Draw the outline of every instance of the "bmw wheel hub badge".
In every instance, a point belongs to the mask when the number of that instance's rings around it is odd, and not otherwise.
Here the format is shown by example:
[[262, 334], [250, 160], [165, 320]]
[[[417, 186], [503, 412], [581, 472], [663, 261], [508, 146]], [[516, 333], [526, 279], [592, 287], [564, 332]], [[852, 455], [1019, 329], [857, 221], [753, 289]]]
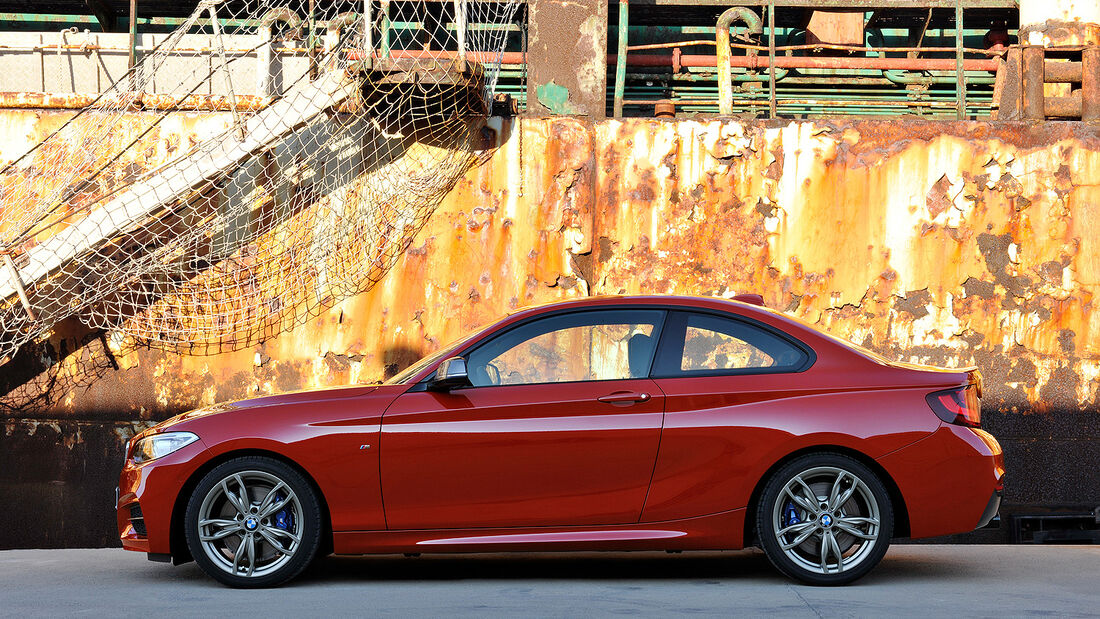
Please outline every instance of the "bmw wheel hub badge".
[[821, 525], [824, 527], [829, 527], [832, 525], [833, 521], [832, 517], [827, 514], [823, 514], [820, 519]]
[[250, 518], [245, 521], [245, 525], [246, 529], [250, 530], [255, 530], [257, 526], [257, 522], [255, 518]]

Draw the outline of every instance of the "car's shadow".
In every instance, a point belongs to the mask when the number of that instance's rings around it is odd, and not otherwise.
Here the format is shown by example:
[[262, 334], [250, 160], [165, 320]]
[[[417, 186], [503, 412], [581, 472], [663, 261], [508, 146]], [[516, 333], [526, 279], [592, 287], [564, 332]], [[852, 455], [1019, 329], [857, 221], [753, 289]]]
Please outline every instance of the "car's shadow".
[[[741, 551], [668, 553], [658, 552], [501, 553], [489, 554], [441, 554], [407, 557], [400, 555], [330, 556], [318, 561], [287, 586], [367, 582], [439, 582], [461, 580], [511, 581], [518, 580], [595, 581], [620, 580], [649, 580], [794, 584], [773, 568], [760, 550], [751, 549]], [[890, 552], [872, 572], [853, 586], [864, 586], [887, 581], [926, 582], [947, 580], [960, 577], [981, 577], [988, 570], [979, 559], [969, 560], [954, 553], [937, 553], [935, 547], [925, 546], [918, 552]], [[153, 580], [209, 581], [194, 562], [167, 570], [143, 570], [139, 573]]]
[[[331, 556], [319, 561], [298, 580], [303, 583], [370, 580], [379, 581], [440, 581], [464, 579], [500, 580], [647, 580], [713, 580], [791, 583], [774, 569], [760, 550], [750, 549], [741, 551], [669, 553], [658, 552], [448, 554], [432, 555], [410, 558], [398, 555], [352, 557]], [[859, 582], [867, 584], [887, 580], [932, 581], [961, 576], [978, 576], [986, 571], [980, 561], [961, 560], [956, 556], [939, 556], [931, 547], [926, 553], [889, 553], [871, 573]]]
[[769, 577], [773, 575], [767, 560], [761, 552], [751, 550], [734, 552], [669, 554], [652, 552], [447, 554], [429, 555], [411, 558], [398, 555], [359, 557], [333, 556], [321, 560], [303, 576], [302, 581], [332, 581], [336, 580], [435, 581], [463, 579], [510, 580], [691, 579], [733, 579], [749, 577]]

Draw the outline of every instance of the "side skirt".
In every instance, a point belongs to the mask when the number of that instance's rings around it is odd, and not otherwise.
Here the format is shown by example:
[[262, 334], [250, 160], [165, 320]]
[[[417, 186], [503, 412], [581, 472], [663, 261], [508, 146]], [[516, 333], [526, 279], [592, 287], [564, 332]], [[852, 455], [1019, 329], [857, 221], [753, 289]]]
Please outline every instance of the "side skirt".
[[360, 554], [484, 552], [675, 550], [736, 550], [742, 548], [745, 508], [710, 515], [664, 522], [593, 526], [371, 531], [334, 532], [334, 554]]

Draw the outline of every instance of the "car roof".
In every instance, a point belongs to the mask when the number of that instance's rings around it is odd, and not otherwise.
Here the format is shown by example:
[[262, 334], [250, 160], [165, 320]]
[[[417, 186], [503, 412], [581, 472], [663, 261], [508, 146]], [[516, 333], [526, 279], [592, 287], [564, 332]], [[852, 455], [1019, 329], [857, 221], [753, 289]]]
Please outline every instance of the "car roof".
[[732, 298], [677, 295], [597, 295], [594, 296], [537, 304], [519, 308], [508, 313], [508, 318], [518, 318], [538, 315], [546, 312], [558, 310], [592, 308], [611, 305], [645, 305], [674, 306], [689, 309], [712, 309], [736, 313], [754, 317], [766, 317], [776, 319], [799, 330], [807, 329], [808, 325], [792, 319], [784, 314], [761, 305]]

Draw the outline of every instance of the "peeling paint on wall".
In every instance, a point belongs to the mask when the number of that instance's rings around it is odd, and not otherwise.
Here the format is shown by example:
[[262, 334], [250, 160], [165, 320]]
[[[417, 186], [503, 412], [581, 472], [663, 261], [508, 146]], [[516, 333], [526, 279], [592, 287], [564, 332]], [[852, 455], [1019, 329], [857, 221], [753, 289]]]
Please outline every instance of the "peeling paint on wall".
[[[7, 413], [3, 453], [34, 451], [37, 424], [49, 423], [51, 441], [72, 451], [87, 440], [89, 422], [108, 429], [116, 445], [124, 438], [114, 428], [146, 423], [196, 406], [288, 390], [381, 380], [449, 341], [518, 307], [590, 294], [763, 295], [767, 304], [897, 360], [953, 366], [978, 365], [985, 377], [984, 409], [989, 427], [1005, 443], [1009, 469], [1008, 504], [1100, 504], [1100, 321], [1092, 318], [1093, 297], [1100, 289], [1100, 237], [1094, 231], [1100, 208], [1100, 134], [1084, 123], [969, 123], [909, 121], [782, 121], [652, 120], [602, 121], [556, 118], [506, 121], [498, 129], [503, 142], [489, 159], [461, 180], [394, 267], [373, 290], [345, 301], [263, 346], [211, 357], [189, 357], [119, 346], [111, 334], [84, 346], [110, 358], [99, 379], [54, 398], [48, 408]], [[0, 153], [7, 157], [59, 120], [58, 112], [0, 111]], [[214, 113], [186, 116], [196, 127], [225, 120]], [[89, 466], [117, 466], [97, 453], [87, 455]], [[1046, 468], [1059, 471], [1058, 482], [1042, 478]]]

